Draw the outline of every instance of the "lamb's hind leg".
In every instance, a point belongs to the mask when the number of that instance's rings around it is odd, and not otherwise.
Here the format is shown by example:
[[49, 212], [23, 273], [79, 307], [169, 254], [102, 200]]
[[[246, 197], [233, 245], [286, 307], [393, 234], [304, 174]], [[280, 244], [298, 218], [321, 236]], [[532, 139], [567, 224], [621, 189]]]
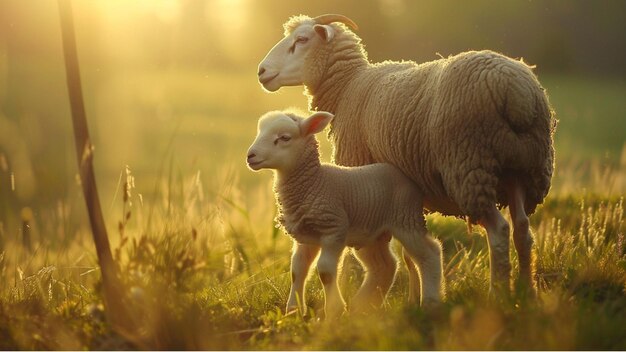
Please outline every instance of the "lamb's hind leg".
[[343, 313], [345, 307], [345, 303], [341, 294], [337, 281], [338, 264], [344, 249], [344, 245], [341, 240], [341, 236], [335, 235], [322, 238], [321, 252], [317, 265], [319, 276], [324, 288], [325, 298], [325, 307], [324, 309], [326, 318], [335, 317]]
[[417, 264], [421, 283], [421, 305], [441, 302], [444, 291], [442, 252], [440, 242], [428, 235], [425, 229], [418, 233], [404, 230], [396, 231], [395, 236], [400, 241], [411, 258]]
[[365, 278], [361, 286], [352, 301], [351, 310], [364, 311], [372, 307], [379, 307], [382, 303], [392, 284], [395, 276], [397, 265], [396, 260], [392, 254], [390, 246], [390, 235], [383, 235], [377, 239], [374, 243], [354, 251], [354, 254], [364, 267], [365, 273]]
[[507, 189], [509, 201], [509, 209], [513, 225], [513, 234], [514, 244], [518, 255], [520, 272], [519, 281], [522, 287], [533, 289], [532, 270], [532, 251], [533, 239], [530, 232], [529, 224], [529, 220], [524, 207], [525, 198], [524, 197], [524, 190], [518, 182], [513, 182]]
[[419, 277], [419, 273], [417, 272], [416, 265], [411, 258], [407, 251], [403, 246], [403, 258], [407, 267], [409, 279], [409, 292], [408, 301], [413, 304], [420, 302], [420, 296], [421, 286]]
[[490, 256], [491, 282], [491, 290], [498, 289], [496, 290], [508, 291], [510, 282], [510, 272], [511, 268], [509, 256], [509, 225], [500, 212], [494, 204], [483, 218], [479, 222], [486, 230]]

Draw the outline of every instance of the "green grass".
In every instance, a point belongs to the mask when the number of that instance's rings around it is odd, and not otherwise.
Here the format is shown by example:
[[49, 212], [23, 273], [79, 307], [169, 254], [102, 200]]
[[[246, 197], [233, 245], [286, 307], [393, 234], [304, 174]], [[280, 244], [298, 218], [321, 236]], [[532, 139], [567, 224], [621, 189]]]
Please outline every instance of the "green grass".
[[[127, 304], [140, 330], [131, 332], [114, 331], [105, 319], [98, 264], [86, 221], [83, 200], [73, 178], [73, 164], [37, 153], [31, 161], [35, 171], [55, 165], [72, 165], [65, 170], [67, 197], [55, 196], [62, 173], [38, 179], [39, 191], [46, 194], [46, 200], [32, 200], [33, 251], [22, 248], [20, 209], [25, 205], [0, 194], [0, 210], [6, 222], [0, 223], [0, 349], [501, 349], [626, 349], [626, 258], [623, 196], [626, 192], [626, 150], [624, 146], [624, 85], [617, 81], [566, 77], [541, 77], [560, 121], [556, 136], [557, 166], [550, 195], [530, 220], [535, 239], [538, 298], [533, 300], [514, 290], [511, 297], [488, 298], [488, 245], [478, 226], [469, 231], [463, 221], [434, 215], [428, 216], [428, 227], [444, 244], [447, 299], [440, 307], [428, 311], [407, 303], [407, 273], [402, 267], [382, 309], [370, 315], [348, 315], [329, 323], [319, 319], [323, 298], [320, 283], [314, 276], [308, 286], [308, 314], [284, 316], [282, 312], [289, 290], [289, 263], [290, 239], [274, 228], [275, 203], [271, 192], [270, 173], [252, 173], [245, 169], [244, 154], [254, 136], [257, 117], [268, 110], [292, 106], [306, 108], [300, 88], [271, 95], [261, 92], [247, 73], [146, 72], [111, 78], [100, 86], [98, 98], [86, 94], [95, 143], [99, 186], [113, 251], [129, 293]], [[364, 277], [355, 259], [347, 255], [340, 284], [348, 300]], [[122, 185], [133, 176], [131, 195], [124, 203]], [[44, 132], [36, 122], [29, 131], [36, 137]], [[324, 156], [327, 160], [331, 149], [323, 143]], [[63, 155], [62, 147], [49, 155]], [[515, 251], [510, 253], [516, 272]], [[9, 175], [0, 169], [2, 181]]]
[[556, 137], [556, 148], [561, 158], [565, 160], [572, 159], [581, 160], [597, 158], [599, 156], [613, 163], [618, 163], [623, 153], [626, 140], [626, 121], [623, 116], [626, 109], [626, 101], [623, 97], [626, 92], [626, 82], [618, 78], [614, 79], [571, 76], [548, 76], [540, 78], [542, 83], [547, 90], [551, 103], [556, 111], [559, 122]]
[[[234, 186], [227, 194], [216, 194], [210, 199], [199, 199], [202, 192], [197, 184], [183, 182], [170, 188], [179, 188], [184, 197], [177, 197], [172, 204], [153, 205], [141, 202], [133, 191], [124, 206], [133, 215], [110, 234], [115, 240], [114, 252], [130, 294], [127, 303], [140, 329], [134, 332], [112, 331], [104, 317], [98, 271], [88, 235], [84, 233], [68, 247], [46, 248], [39, 245], [31, 255], [15, 242], [5, 242], [0, 267], [0, 280], [4, 283], [0, 298], [0, 349], [15, 349], [338, 349], [626, 349], [626, 250], [624, 246], [624, 204], [621, 198], [606, 199], [589, 196], [550, 198], [531, 219], [536, 243], [538, 299], [529, 299], [521, 292], [513, 291], [512, 297], [488, 298], [488, 260], [486, 242], [476, 226], [470, 234], [462, 221], [434, 215], [428, 217], [429, 228], [444, 243], [447, 299], [439, 308], [428, 310], [406, 303], [407, 277], [402, 267], [387, 300], [379, 312], [369, 315], [346, 315], [333, 322], [319, 319], [323, 299], [318, 279], [312, 279], [308, 288], [307, 315], [282, 315], [289, 288], [288, 272], [290, 240], [272, 228], [272, 193], [262, 187], [245, 195]], [[344, 292], [354, 293], [363, 275], [351, 256], [346, 256], [341, 283]], [[259, 206], [248, 208], [242, 200], [248, 196]], [[146, 218], [150, 210], [154, 214], [148, 225]]]

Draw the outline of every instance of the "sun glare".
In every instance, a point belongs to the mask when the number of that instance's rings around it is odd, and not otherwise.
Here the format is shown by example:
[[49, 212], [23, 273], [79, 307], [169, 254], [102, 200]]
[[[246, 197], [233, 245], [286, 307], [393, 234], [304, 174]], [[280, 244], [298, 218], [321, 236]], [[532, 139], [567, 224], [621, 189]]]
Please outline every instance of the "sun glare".
[[218, 0], [211, 2], [207, 8], [207, 16], [218, 23], [219, 27], [228, 29], [222, 32], [229, 33], [234, 36], [238, 35], [243, 31], [246, 21], [248, 21], [246, 8], [247, 0]]
[[131, 2], [113, 0], [115, 1], [100, 1], [95, 3], [100, 7], [100, 11], [110, 18], [114, 18], [123, 21], [135, 19], [138, 14], [152, 14], [164, 22], [173, 22], [179, 15], [181, 2], [176, 0], [161, 0], [157, 1], [145, 0], [138, 0]]

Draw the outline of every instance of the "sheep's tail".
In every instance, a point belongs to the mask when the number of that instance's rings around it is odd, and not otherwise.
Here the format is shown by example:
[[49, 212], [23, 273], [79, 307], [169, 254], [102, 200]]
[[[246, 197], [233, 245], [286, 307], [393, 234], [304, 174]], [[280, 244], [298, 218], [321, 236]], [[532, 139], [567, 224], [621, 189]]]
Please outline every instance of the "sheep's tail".
[[550, 107], [546, 92], [528, 66], [521, 62], [516, 63], [523, 67], [518, 67], [513, 74], [505, 75], [504, 87], [500, 87], [506, 92], [498, 110], [503, 122], [509, 127], [498, 129], [502, 135], [496, 137], [497, 143], [496, 148], [499, 160], [502, 168], [508, 170], [518, 178], [526, 192], [525, 197], [526, 201], [525, 208], [527, 214], [533, 213], [537, 204], [542, 202], [549, 190], [554, 169], [554, 158], [553, 135], [555, 131], [557, 122], [553, 111]]
[[504, 99], [500, 102], [499, 111], [509, 128], [501, 129], [502, 135], [499, 143], [503, 152], [501, 156], [501, 162], [510, 168], [517, 169], [524, 169], [538, 167], [545, 163], [548, 158], [551, 162], [553, 152], [552, 137], [556, 127], [556, 121], [554, 117], [554, 113], [551, 109], [544, 89], [528, 66], [522, 62], [515, 62], [517, 67], [505, 67], [502, 72], [507, 79], [499, 82], [505, 86], [500, 87], [505, 92]]
[[510, 60], [506, 65], [501, 66], [500, 74], [503, 79], [500, 80], [499, 88], [505, 92], [504, 98], [500, 105], [504, 117], [515, 132], [519, 133], [527, 131], [536, 124], [538, 119], [550, 120], [551, 113], [547, 97], [544, 89], [539, 82], [529, 66], [522, 62]]

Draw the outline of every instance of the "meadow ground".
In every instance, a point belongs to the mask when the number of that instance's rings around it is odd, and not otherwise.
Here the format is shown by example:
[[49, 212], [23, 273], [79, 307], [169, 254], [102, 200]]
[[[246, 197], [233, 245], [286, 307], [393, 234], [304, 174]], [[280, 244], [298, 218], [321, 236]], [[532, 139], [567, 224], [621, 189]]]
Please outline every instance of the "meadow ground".
[[[100, 101], [92, 101], [96, 134], [98, 178], [115, 257], [129, 292], [128, 305], [138, 332], [112, 331], [104, 316], [99, 271], [91, 237], [85, 226], [83, 203], [76, 186], [69, 198], [50, 204], [34, 204], [33, 249], [24, 248], [18, 221], [0, 228], [0, 349], [492, 349], [626, 349], [626, 254], [623, 194], [626, 190], [625, 107], [626, 86], [619, 81], [562, 77], [542, 77], [561, 122], [556, 135], [557, 165], [552, 192], [530, 221], [535, 240], [538, 299], [530, 299], [515, 289], [510, 297], [488, 298], [488, 256], [485, 238], [477, 226], [469, 232], [463, 221], [429, 214], [428, 228], [444, 243], [447, 301], [431, 311], [407, 303], [407, 276], [403, 265], [383, 307], [371, 315], [348, 315], [330, 323], [319, 319], [323, 298], [319, 281], [313, 277], [307, 290], [307, 314], [282, 315], [289, 288], [289, 238], [273, 227], [274, 205], [269, 173], [253, 174], [245, 169], [243, 156], [255, 133], [256, 117], [266, 110], [295, 105], [303, 109], [301, 90], [288, 90], [277, 96], [266, 96], [242, 74], [230, 77], [176, 74], [171, 76], [145, 75], [125, 77], [139, 86], [155, 88], [134, 95], [117, 93], [114, 79]], [[347, 299], [356, 291], [363, 275], [354, 258], [347, 254], [340, 283]], [[241, 104], [237, 93], [257, 100], [254, 105]], [[151, 122], [159, 125], [151, 129], [137, 127]], [[512, 250], [513, 273], [518, 264]], [[231, 88], [251, 86], [248, 92]], [[3, 206], [7, 214], [20, 212]], [[218, 91], [211, 82], [223, 82]], [[324, 143], [325, 156], [329, 155], [328, 143]]]

